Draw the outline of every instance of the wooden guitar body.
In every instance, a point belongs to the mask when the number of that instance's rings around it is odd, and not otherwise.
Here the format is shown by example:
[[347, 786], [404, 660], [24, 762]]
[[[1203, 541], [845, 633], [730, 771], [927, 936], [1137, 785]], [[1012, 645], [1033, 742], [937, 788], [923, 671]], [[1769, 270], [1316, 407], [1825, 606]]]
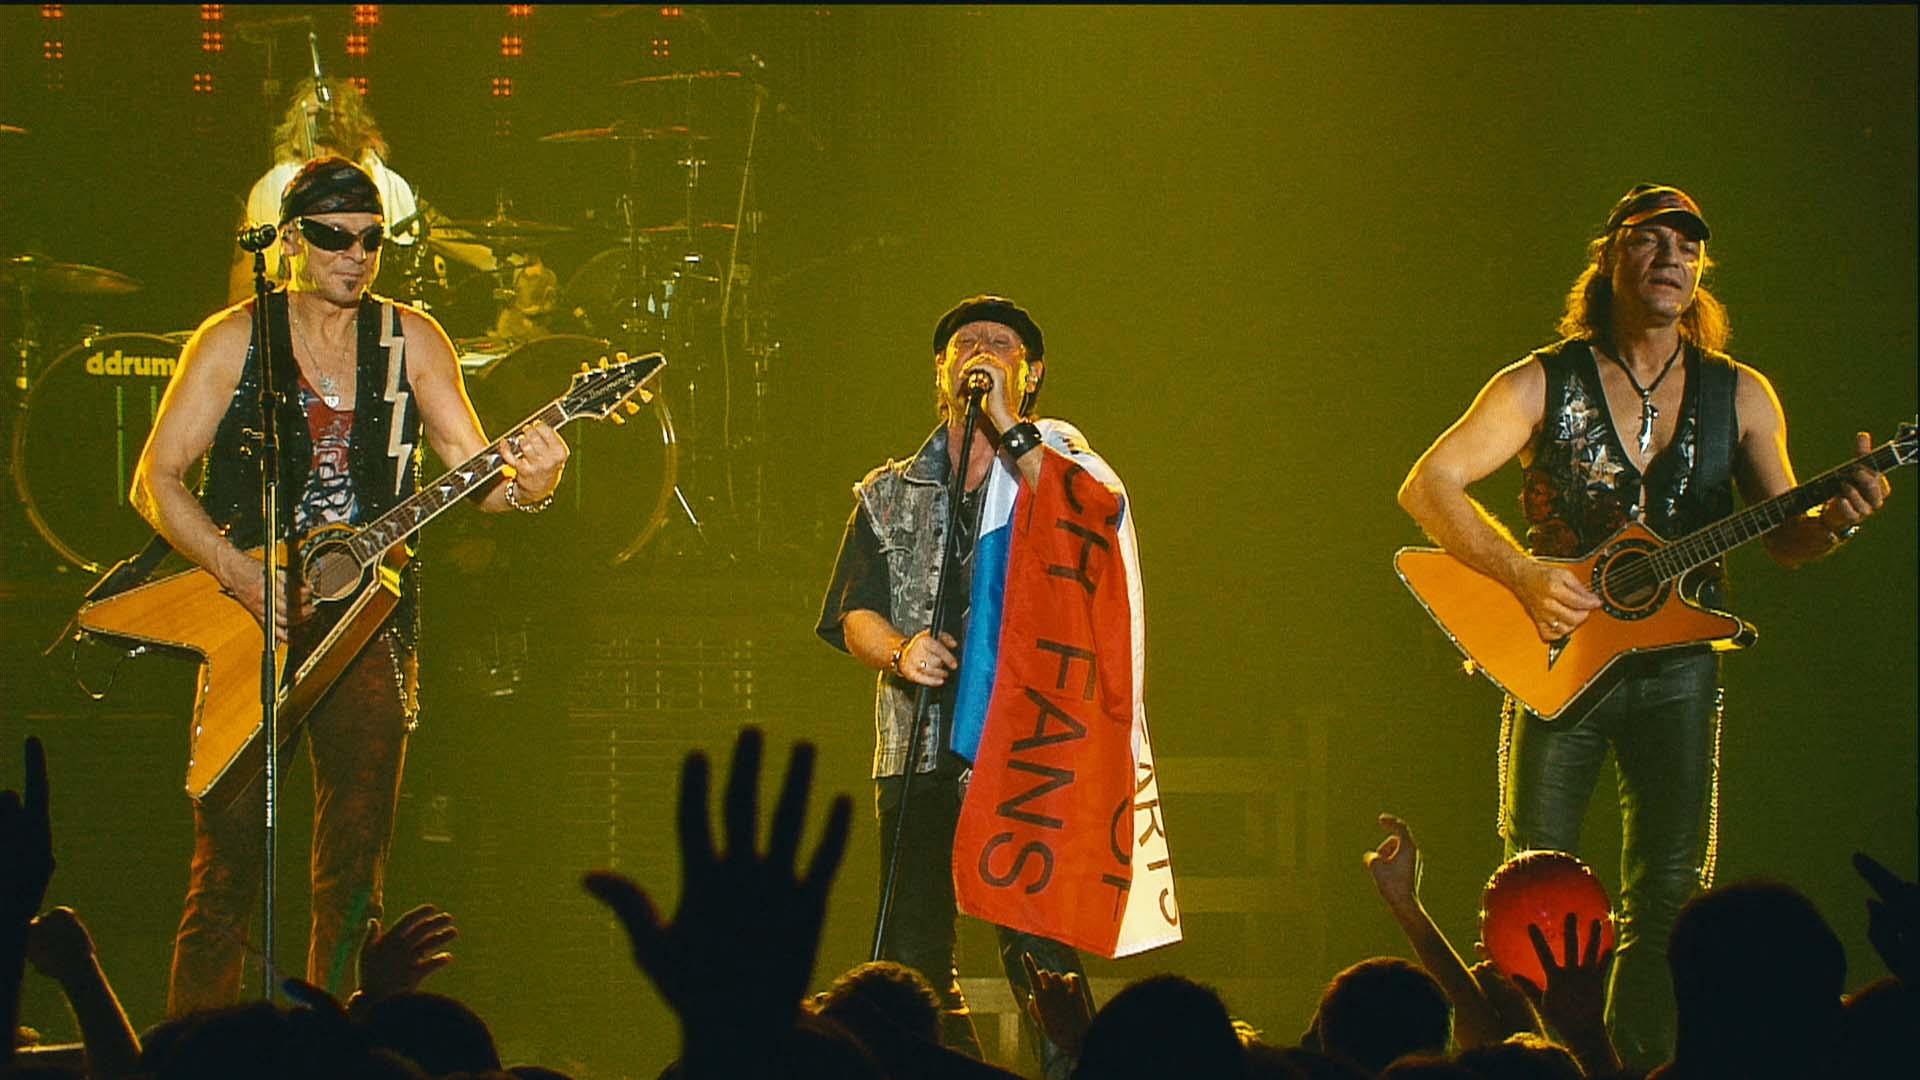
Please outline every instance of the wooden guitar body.
[[1479, 670], [1511, 696], [1544, 718], [1557, 718], [1621, 658], [1640, 653], [1705, 644], [1722, 651], [1746, 646], [1757, 637], [1753, 628], [1734, 616], [1702, 606], [1676, 582], [1655, 580], [1645, 561], [1667, 543], [1643, 525], [1630, 522], [1585, 558], [1540, 560], [1566, 567], [1603, 601], [1584, 623], [1558, 642], [1542, 642], [1522, 603], [1503, 585], [1437, 548], [1403, 548], [1394, 555], [1395, 570], [1423, 607], [1467, 658], [1468, 671]]
[[[82, 606], [76, 617], [81, 628], [95, 635], [194, 654], [200, 662], [190, 731], [186, 790], [190, 797], [210, 810], [228, 809], [264, 769], [260, 685], [263, 632], [255, 618], [206, 571], [196, 567]], [[305, 719], [394, 610], [399, 600], [399, 574], [409, 557], [404, 544], [389, 550], [365, 581], [342, 600], [320, 603], [313, 618], [327, 629], [305, 652], [290, 655], [286, 644], [275, 649], [279, 687], [279, 737], [283, 748], [296, 738]], [[285, 544], [276, 551], [280, 566], [287, 565]]]

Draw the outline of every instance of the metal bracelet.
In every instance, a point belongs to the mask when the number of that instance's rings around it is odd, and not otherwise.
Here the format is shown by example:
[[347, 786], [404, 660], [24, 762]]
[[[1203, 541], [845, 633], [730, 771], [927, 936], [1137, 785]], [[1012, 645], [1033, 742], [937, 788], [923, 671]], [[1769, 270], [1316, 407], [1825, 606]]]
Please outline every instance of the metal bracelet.
[[538, 513], [548, 508], [553, 501], [554, 495], [551, 491], [543, 498], [532, 504], [522, 503], [519, 499], [519, 493], [516, 476], [508, 480], [505, 497], [507, 503], [511, 508], [527, 513]]

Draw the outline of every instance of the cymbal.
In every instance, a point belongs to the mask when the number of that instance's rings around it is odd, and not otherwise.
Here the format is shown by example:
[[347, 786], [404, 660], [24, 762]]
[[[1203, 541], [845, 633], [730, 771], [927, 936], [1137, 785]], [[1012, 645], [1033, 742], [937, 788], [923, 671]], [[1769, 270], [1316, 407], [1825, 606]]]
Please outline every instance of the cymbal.
[[144, 286], [137, 279], [109, 269], [81, 264], [58, 262], [39, 254], [30, 253], [14, 256], [0, 262], [0, 284], [21, 285], [50, 292], [80, 295], [127, 295], [141, 290]]
[[640, 76], [616, 81], [613, 85], [617, 87], [625, 87], [726, 79], [732, 80], [745, 78], [742, 72], [729, 70], [697, 70], [699, 71], [677, 72]]
[[623, 121], [602, 127], [555, 132], [539, 137], [537, 141], [547, 143], [575, 143], [608, 141], [627, 142], [688, 142], [709, 140], [711, 136], [695, 133], [683, 124], [663, 127], [644, 127]]
[[541, 243], [574, 234], [574, 227], [508, 217], [497, 217], [489, 219], [450, 220], [439, 224], [429, 238], [450, 241], [472, 241], [488, 245]]

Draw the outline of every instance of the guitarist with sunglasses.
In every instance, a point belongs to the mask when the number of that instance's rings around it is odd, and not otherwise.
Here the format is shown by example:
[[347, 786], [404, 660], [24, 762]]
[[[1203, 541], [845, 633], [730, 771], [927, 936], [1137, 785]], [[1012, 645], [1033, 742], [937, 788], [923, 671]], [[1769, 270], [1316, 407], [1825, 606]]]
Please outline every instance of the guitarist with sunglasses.
[[[1571, 558], [1589, 553], [1632, 520], [1671, 540], [1731, 514], [1735, 486], [1749, 505], [1795, 488], [1780, 404], [1765, 376], [1723, 354], [1729, 327], [1725, 306], [1704, 286], [1710, 230], [1696, 201], [1676, 187], [1641, 183], [1623, 195], [1588, 248], [1589, 261], [1569, 292], [1558, 330], [1564, 337], [1495, 374], [1462, 417], [1417, 460], [1399, 493], [1400, 505], [1454, 558], [1505, 586], [1524, 608], [1542, 642], [1564, 642], [1603, 605], [1581, 577], [1540, 557]], [[1577, 852], [1580, 825], [1607, 750], [1616, 754], [1624, 830], [1620, 942], [1606, 1010], [1617, 1048], [1629, 1065], [1648, 1066], [1667, 1060], [1672, 1050], [1674, 1009], [1665, 960], [1666, 940], [1681, 906], [1711, 879], [1719, 703], [1717, 655], [1704, 645], [1632, 655], [1616, 663], [1608, 680], [1550, 722], [1507, 698], [1501, 733], [1501, 828], [1509, 855], [1528, 848]], [[1774, 560], [1790, 568], [1832, 554], [1882, 505], [1890, 486], [1881, 474], [1863, 466], [1843, 475], [1838, 494], [1766, 533], [1762, 541]], [[1524, 547], [1466, 491], [1516, 457], [1523, 469]], [[1710, 565], [1696, 583], [1707, 606], [1721, 608], [1718, 567]], [[1858, 434], [1859, 453], [1871, 450], [1869, 435]]]
[[[288, 183], [280, 200], [278, 248], [291, 273], [288, 286], [269, 294], [267, 320], [282, 400], [280, 430], [282, 515], [296, 538], [328, 523], [367, 523], [415, 492], [423, 439], [444, 461], [461, 462], [486, 449], [489, 442], [469, 402], [450, 341], [431, 316], [370, 294], [384, 238], [385, 217], [379, 188], [363, 167], [338, 157], [310, 161]], [[312, 924], [306, 979], [337, 992], [366, 922], [378, 918], [406, 740], [415, 720], [415, 613], [410, 572], [402, 575], [402, 602], [309, 716], [306, 726], [316, 797], [312, 866]], [[259, 368], [251, 299], [208, 318], [189, 342], [162, 401], [133, 480], [132, 503], [174, 548], [212, 574], [257, 621], [263, 618], [263, 569], [247, 550], [263, 543], [257, 466], [245, 450], [259, 421]], [[258, 780], [231, 806], [194, 805], [196, 847], [171, 970], [169, 1015], [236, 1002], [261, 882], [263, 784]], [[550, 502], [569, 452], [556, 431], [540, 423], [498, 447], [513, 473], [477, 498], [482, 511], [539, 511]], [[307, 591], [295, 581], [277, 608], [273, 633], [296, 653], [324, 632]], [[208, 463], [200, 495], [189, 490], [184, 477], [204, 455]]]

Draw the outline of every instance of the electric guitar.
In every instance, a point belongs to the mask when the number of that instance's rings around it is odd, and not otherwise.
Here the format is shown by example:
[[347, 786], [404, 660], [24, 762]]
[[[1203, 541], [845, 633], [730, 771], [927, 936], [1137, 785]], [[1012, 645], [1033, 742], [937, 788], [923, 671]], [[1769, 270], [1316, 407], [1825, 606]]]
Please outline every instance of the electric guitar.
[[1509, 695], [1545, 719], [1557, 718], [1623, 656], [1705, 643], [1720, 651], [1751, 645], [1758, 632], [1737, 617], [1702, 605], [1688, 573], [1839, 494], [1848, 471], [1862, 465], [1883, 473], [1915, 461], [1920, 445], [1918, 422], [1902, 424], [1896, 437], [1874, 450], [1775, 497], [1753, 505], [1670, 543], [1639, 523], [1629, 523], [1583, 558], [1541, 560], [1566, 567], [1602, 601], [1581, 625], [1558, 641], [1542, 642], [1522, 603], [1503, 585], [1437, 548], [1402, 547], [1393, 558], [1397, 574], [1440, 628], [1466, 656], [1465, 671], [1482, 673]]
[[[196, 567], [82, 605], [75, 619], [83, 631], [119, 644], [158, 646], [194, 654], [201, 660], [190, 734], [186, 788], [190, 797], [209, 809], [228, 809], [264, 767], [259, 681], [264, 632], [258, 620], [207, 571]], [[299, 731], [304, 719], [395, 609], [400, 597], [400, 573], [411, 555], [404, 540], [504, 468], [497, 441], [366, 525], [326, 525], [305, 536], [297, 547], [300, 570], [317, 606], [312, 618], [324, 620], [325, 632], [304, 654], [291, 656], [285, 643], [276, 648], [280, 741], [283, 748]], [[625, 421], [619, 410], [639, 411], [632, 398], [652, 399], [646, 385], [666, 363], [662, 354], [653, 353], [581, 370], [574, 375], [566, 392], [505, 434], [510, 439], [538, 420], [556, 430], [581, 417]], [[279, 566], [290, 565], [285, 541], [275, 547]]]

